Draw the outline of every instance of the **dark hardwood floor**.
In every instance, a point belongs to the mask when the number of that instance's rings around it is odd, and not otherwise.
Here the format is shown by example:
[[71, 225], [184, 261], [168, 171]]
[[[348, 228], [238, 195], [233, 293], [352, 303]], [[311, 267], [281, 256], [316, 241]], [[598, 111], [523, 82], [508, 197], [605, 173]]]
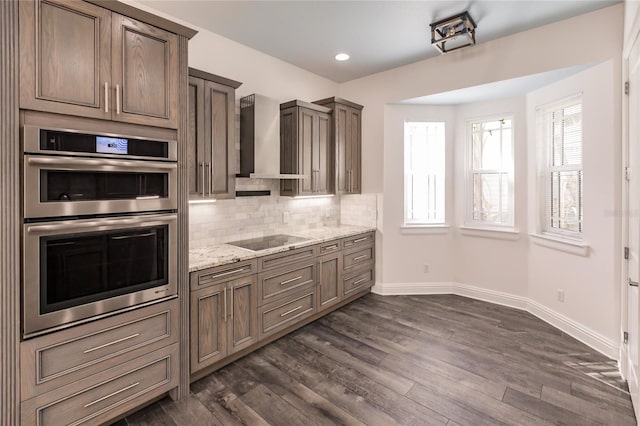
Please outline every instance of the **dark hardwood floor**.
[[620, 379], [614, 362], [528, 313], [458, 296], [379, 296], [371, 294], [307, 326], [192, 384], [190, 397], [177, 402], [166, 398], [120, 421], [117, 425], [376, 425], [548, 425], [637, 425], [625, 383]]

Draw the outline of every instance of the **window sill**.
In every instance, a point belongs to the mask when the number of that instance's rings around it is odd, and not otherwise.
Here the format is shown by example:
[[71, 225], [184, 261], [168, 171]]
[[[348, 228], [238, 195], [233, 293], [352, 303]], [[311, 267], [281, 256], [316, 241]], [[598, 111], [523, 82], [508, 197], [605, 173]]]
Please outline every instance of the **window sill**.
[[467, 236], [496, 239], [500, 240], [517, 241], [520, 237], [520, 233], [517, 229], [509, 228], [483, 228], [477, 227], [461, 226], [459, 229], [460, 234], [466, 236]]
[[405, 224], [400, 227], [401, 234], [413, 235], [418, 234], [448, 234], [450, 226], [447, 224], [427, 224], [423, 225], [415, 224]]
[[557, 250], [580, 256], [586, 257], [589, 256], [590, 246], [582, 241], [571, 240], [544, 234], [532, 234], [529, 235], [534, 243], [540, 246]]

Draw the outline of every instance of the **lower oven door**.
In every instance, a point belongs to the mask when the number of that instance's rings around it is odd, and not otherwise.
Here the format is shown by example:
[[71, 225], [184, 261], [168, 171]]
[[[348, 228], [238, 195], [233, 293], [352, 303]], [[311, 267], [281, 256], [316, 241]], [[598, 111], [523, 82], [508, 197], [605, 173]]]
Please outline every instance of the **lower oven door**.
[[154, 300], [175, 296], [177, 292], [176, 214], [153, 214], [127, 217], [24, 224], [23, 270], [24, 283], [23, 294], [23, 320], [25, 337], [61, 327]]

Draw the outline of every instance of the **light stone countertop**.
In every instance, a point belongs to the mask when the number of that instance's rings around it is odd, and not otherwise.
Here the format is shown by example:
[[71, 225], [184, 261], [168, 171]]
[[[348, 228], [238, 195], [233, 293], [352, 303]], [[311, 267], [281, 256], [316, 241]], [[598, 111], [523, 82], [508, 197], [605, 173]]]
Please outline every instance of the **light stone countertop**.
[[371, 231], [375, 231], [375, 228], [347, 225], [343, 225], [335, 227], [326, 227], [310, 228], [306, 230], [288, 232], [284, 231], [282, 233], [309, 239], [306, 241], [258, 251], [246, 249], [228, 244], [222, 244], [193, 249], [189, 250], [189, 272], [193, 272], [209, 268], [272, 254], [286, 251], [297, 248], [316, 244], [340, 238], [343, 238]]

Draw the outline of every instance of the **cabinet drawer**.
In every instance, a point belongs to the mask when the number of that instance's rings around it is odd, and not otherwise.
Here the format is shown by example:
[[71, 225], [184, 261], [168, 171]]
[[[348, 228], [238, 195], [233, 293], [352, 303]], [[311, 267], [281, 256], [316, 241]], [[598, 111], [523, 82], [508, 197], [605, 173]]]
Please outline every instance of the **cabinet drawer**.
[[344, 238], [342, 241], [342, 248], [346, 249], [356, 245], [362, 245], [360, 244], [370, 243], [374, 241], [374, 232], [370, 232], [365, 234], [360, 234], [355, 236]]
[[196, 272], [191, 274], [191, 289], [196, 290], [200, 288], [231, 280], [253, 274], [257, 272], [257, 259], [251, 259], [251, 260], [224, 265]]
[[357, 267], [373, 260], [374, 258], [374, 250], [372, 245], [365, 247], [351, 250], [343, 254], [343, 264], [344, 270], [346, 270]]
[[344, 279], [343, 287], [344, 295], [348, 295], [349, 293], [361, 290], [365, 288], [373, 286], [374, 282], [374, 276], [373, 265], [371, 268], [357, 272], [356, 274]]
[[334, 240], [329, 242], [323, 243], [319, 245], [319, 255], [322, 255], [332, 253], [340, 250], [341, 248], [341, 241], [339, 240]]
[[314, 259], [313, 261], [303, 263], [260, 274], [259, 277], [259, 295], [261, 304], [283, 296], [299, 289], [305, 286], [309, 287], [314, 285], [316, 281], [316, 263]]
[[177, 300], [172, 300], [83, 325], [25, 341], [21, 345], [22, 398], [26, 399], [33, 396], [75, 381], [123, 362], [128, 359], [164, 346], [177, 342]]
[[85, 380], [33, 398], [21, 404], [22, 418], [22, 425], [100, 424], [128, 411], [164, 393], [178, 385], [178, 345], [174, 344], [97, 375], [89, 377]]
[[259, 258], [259, 270], [260, 272], [302, 261], [314, 259], [317, 253], [317, 245], [310, 246], [292, 250], [285, 252], [269, 255]]
[[314, 313], [316, 309], [316, 296], [314, 291], [310, 291], [300, 293], [285, 301], [281, 301], [266, 305], [259, 308], [260, 324], [260, 331], [261, 337], [271, 334], [285, 328], [298, 320], [308, 316]]

